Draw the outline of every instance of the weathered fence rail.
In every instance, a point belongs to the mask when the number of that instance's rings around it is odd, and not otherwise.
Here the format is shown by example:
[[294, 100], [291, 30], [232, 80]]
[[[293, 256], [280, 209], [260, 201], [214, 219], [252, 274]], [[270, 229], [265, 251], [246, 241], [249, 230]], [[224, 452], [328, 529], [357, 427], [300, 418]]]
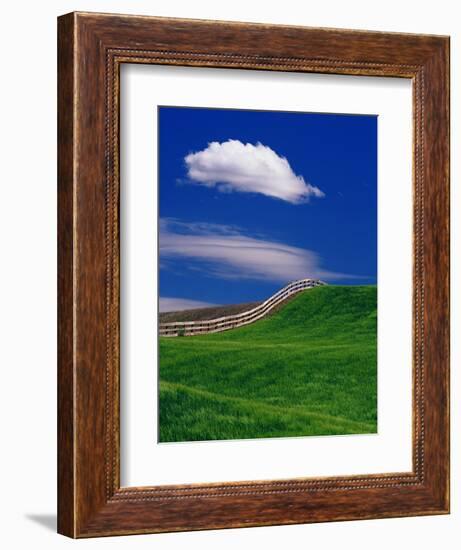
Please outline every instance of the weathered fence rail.
[[274, 308], [293, 295], [299, 292], [319, 286], [326, 285], [323, 281], [312, 279], [303, 279], [290, 283], [259, 305], [247, 311], [236, 314], [208, 320], [160, 323], [159, 326], [159, 335], [168, 337], [183, 336], [189, 336], [219, 332], [239, 327], [252, 323], [262, 318], [266, 315]]

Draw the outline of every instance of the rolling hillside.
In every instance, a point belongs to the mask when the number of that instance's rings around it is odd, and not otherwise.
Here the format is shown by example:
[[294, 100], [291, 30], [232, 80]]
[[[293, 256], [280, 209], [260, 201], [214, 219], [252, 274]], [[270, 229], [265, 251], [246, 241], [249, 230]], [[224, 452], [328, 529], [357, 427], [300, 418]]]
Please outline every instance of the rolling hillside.
[[375, 433], [377, 428], [377, 368], [376, 329], [377, 325], [376, 286], [324, 286], [300, 293], [271, 316], [244, 327], [215, 334], [174, 338], [160, 338], [160, 442], [340, 434]]

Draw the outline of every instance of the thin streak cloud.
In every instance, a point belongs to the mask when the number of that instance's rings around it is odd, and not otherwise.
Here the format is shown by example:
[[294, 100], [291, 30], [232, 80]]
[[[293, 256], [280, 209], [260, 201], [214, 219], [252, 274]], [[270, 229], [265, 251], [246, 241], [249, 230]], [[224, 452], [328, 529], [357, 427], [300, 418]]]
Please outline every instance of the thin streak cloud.
[[330, 271], [322, 267], [319, 255], [313, 251], [262, 238], [248, 235], [236, 227], [216, 224], [187, 223], [172, 219], [162, 219], [160, 225], [160, 259], [164, 267], [168, 268], [169, 262], [182, 259], [188, 260], [188, 269], [201, 271], [210, 276], [226, 279], [249, 279], [270, 281], [284, 284], [289, 281], [304, 278], [319, 278], [327, 281], [345, 278], [358, 278], [352, 275]]

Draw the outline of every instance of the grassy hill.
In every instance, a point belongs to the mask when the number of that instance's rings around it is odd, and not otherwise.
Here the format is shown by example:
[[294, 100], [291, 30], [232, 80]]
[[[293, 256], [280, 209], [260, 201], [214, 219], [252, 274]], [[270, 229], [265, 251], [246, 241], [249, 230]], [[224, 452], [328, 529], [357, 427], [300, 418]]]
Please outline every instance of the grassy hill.
[[160, 338], [160, 442], [340, 434], [375, 433], [377, 426], [377, 286], [324, 286], [300, 293], [272, 316], [245, 327], [215, 334], [188, 337]]

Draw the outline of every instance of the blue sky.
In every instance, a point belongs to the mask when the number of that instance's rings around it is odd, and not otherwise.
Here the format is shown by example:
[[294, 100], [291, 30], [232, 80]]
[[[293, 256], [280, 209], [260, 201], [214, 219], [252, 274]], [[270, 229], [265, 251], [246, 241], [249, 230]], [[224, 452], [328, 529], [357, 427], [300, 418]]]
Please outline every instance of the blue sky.
[[305, 277], [320, 278], [331, 284], [375, 284], [377, 272], [377, 116], [173, 107], [159, 107], [159, 275], [160, 309], [164, 311], [216, 304], [230, 304], [264, 299], [292, 280]]

